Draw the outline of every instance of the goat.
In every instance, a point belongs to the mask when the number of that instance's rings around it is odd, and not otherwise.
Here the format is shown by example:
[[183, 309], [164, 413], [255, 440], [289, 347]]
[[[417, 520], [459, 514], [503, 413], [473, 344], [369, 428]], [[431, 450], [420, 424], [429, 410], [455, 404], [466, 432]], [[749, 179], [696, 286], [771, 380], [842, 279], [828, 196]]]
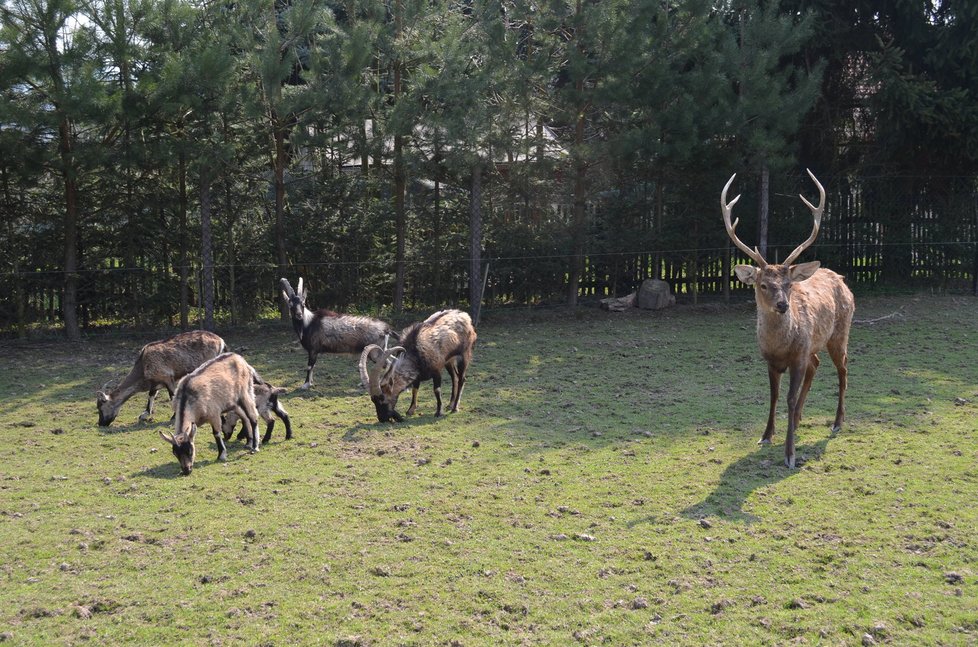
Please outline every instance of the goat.
[[297, 290], [293, 290], [287, 279], [281, 278], [280, 283], [283, 297], [288, 304], [293, 325], [300, 342], [309, 355], [305, 383], [299, 388], [308, 389], [312, 385], [313, 369], [319, 353], [359, 353], [368, 345], [381, 343], [392, 334], [390, 326], [385, 322], [365, 316], [340, 314], [327, 310], [310, 311], [306, 306], [307, 294], [303, 286], [303, 280], [300, 276]]
[[[255, 401], [258, 414], [266, 421], [267, 425], [265, 434], [260, 444], [267, 444], [270, 440], [274, 426], [275, 420], [271, 414], [273, 413], [283, 421], [286, 431], [286, 440], [292, 439], [292, 430], [289, 415], [279, 401], [279, 395], [285, 393], [286, 389], [265, 383], [254, 383], [254, 389]], [[236, 412], [232, 411], [227, 414], [222, 425], [223, 436], [225, 441], [229, 440], [237, 423], [240, 418]], [[248, 438], [244, 425], [238, 436], [238, 440]]]
[[[367, 386], [380, 423], [392, 420], [400, 422], [404, 418], [395, 410], [399, 394], [412, 386], [412, 400], [406, 415], [412, 415], [416, 409], [418, 390], [421, 382], [431, 379], [437, 404], [435, 416], [442, 416], [441, 382], [443, 369], [447, 368], [452, 380], [452, 393], [448, 412], [457, 412], [464, 385], [466, 369], [471, 362], [473, 349], [477, 336], [469, 315], [459, 310], [443, 310], [433, 314], [424, 321], [407, 326], [398, 336], [402, 345], [388, 349], [373, 344], [363, 350], [359, 364], [362, 383]], [[367, 363], [375, 364], [371, 369]]]
[[208, 331], [196, 330], [175, 335], [167, 339], [149, 343], [142, 347], [134, 365], [127, 376], [112, 391], [99, 390], [96, 395], [96, 400], [100, 426], [108, 426], [117, 416], [122, 405], [137, 392], [149, 391], [146, 409], [137, 419], [141, 422], [152, 418], [155, 398], [160, 387], [165, 387], [172, 400], [178, 381], [203, 363], [225, 352], [226, 345], [222, 338]]
[[195, 442], [198, 425], [206, 422], [211, 425], [218, 450], [218, 460], [227, 460], [226, 448], [222, 435], [222, 414], [233, 411], [243, 420], [252, 452], [258, 451], [260, 444], [257, 432], [258, 413], [256, 408], [253, 384], [263, 382], [256, 372], [239, 354], [225, 353], [205, 363], [179, 381], [173, 403], [175, 417], [175, 428], [172, 437], [160, 430], [159, 435], [170, 444], [185, 476], [191, 473], [196, 455]]
[[753, 251], [737, 238], [735, 231], [739, 219], [731, 222], [731, 212], [740, 195], [727, 204], [726, 194], [736, 175], [735, 173], [725, 185], [721, 195], [721, 209], [726, 230], [735, 245], [759, 266], [738, 265], [733, 269], [740, 281], [754, 286], [757, 308], [757, 336], [761, 353], [767, 363], [770, 387], [770, 408], [766, 429], [758, 444], [770, 444], [775, 425], [775, 411], [783, 372], [789, 371], [788, 408], [788, 425], [785, 446], [785, 464], [790, 468], [796, 467], [794, 434], [801, 420], [802, 410], [819, 362], [818, 353], [827, 349], [838, 373], [838, 404], [832, 432], [836, 433], [841, 430], [845, 414], [844, 402], [847, 385], [847, 344], [855, 307], [853, 295], [840, 275], [821, 266], [818, 261], [792, 265], [800, 254], [813, 243], [818, 233], [825, 204], [825, 190], [809, 169], [808, 173], [816, 185], [821, 196], [818, 208], [799, 196], [813, 214], [814, 226], [811, 235], [788, 256], [782, 264], [768, 264], [756, 247]]

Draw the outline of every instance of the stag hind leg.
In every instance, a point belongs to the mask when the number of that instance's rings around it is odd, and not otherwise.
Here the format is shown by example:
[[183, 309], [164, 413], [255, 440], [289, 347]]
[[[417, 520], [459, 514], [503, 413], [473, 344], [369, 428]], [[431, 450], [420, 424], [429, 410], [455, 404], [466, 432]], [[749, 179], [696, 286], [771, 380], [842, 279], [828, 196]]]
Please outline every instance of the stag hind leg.
[[832, 433], [837, 433], [841, 430], [845, 415], [845, 394], [847, 387], [847, 354], [845, 345], [839, 346], [829, 345], [828, 350], [831, 358], [837, 370], [839, 387], [838, 398], [838, 402], [836, 416], [832, 428]]

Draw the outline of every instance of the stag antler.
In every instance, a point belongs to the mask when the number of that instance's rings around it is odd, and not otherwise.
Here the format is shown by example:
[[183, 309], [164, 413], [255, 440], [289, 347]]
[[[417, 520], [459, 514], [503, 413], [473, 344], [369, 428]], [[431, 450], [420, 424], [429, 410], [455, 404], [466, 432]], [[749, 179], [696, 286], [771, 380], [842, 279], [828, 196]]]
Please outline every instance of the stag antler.
[[820, 226], [820, 222], [824, 209], [826, 196], [824, 188], [810, 170], [806, 169], [807, 172], [816, 185], [820, 195], [820, 199], [818, 207], [813, 206], [805, 197], [799, 194], [800, 198], [811, 211], [814, 219], [814, 224], [812, 232], [808, 239], [796, 248], [784, 261], [784, 265], [789, 265], [808, 247], [813, 243], [817, 236]]
[[761, 267], [766, 267], [767, 263], [759, 251], [756, 247], [752, 250], [737, 237], [735, 231], [736, 227], [739, 222], [739, 218], [731, 222], [732, 208], [737, 202], [741, 196], [739, 194], [733, 200], [728, 203], [726, 201], [727, 192], [737, 174], [733, 174], [724, 187], [721, 196], [720, 205], [726, 230], [729, 236], [735, 245]]

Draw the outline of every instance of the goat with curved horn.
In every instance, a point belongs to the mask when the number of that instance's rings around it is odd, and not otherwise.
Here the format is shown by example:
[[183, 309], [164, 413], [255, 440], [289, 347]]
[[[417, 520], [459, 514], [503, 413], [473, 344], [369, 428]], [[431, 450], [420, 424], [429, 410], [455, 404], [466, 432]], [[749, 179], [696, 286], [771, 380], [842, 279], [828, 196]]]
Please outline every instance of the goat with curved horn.
[[452, 391], [448, 412], [457, 412], [465, 380], [466, 369], [471, 362], [473, 347], [477, 337], [469, 315], [459, 310], [444, 310], [433, 314], [424, 321], [412, 324], [400, 332], [401, 345], [385, 349], [376, 344], [366, 347], [361, 354], [359, 365], [362, 380], [368, 389], [380, 422], [403, 421], [403, 416], [395, 409], [399, 395], [408, 388], [412, 387], [412, 400], [406, 415], [413, 415], [417, 406], [417, 395], [421, 382], [432, 379], [436, 402], [435, 416], [442, 415], [441, 383], [443, 369], [448, 371], [452, 381]]
[[818, 188], [820, 199], [817, 208], [801, 195], [802, 202], [813, 212], [814, 224], [811, 235], [788, 256], [783, 264], [768, 264], [756, 248], [752, 251], [734, 234], [738, 220], [731, 221], [731, 212], [740, 195], [727, 204], [726, 195], [735, 175], [730, 178], [721, 194], [721, 211], [727, 232], [735, 245], [756, 262], [758, 266], [738, 265], [734, 268], [736, 276], [745, 283], [754, 286], [757, 309], [757, 336], [761, 353], [768, 365], [770, 404], [767, 424], [760, 443], [769, 444], [774, 433], [776, 408], [783, 373], [789, 371], [788, 410], [788, 425], [785, 443], [785, 464], [795, 468], [795, 434], [810, 387], [819, 363], [818, 353], [827, 350], [837, 370], [839, 388], [836, 415], [832, 427], [833, 432], [841, 431], [845, 410], [844, 402], [847, 385], [847, 345], [854, 309], [854, 298], [841, 275], [820, 266], [818, 261], [792, 264], [817, 238], [825, 205], [825, 190], [810, 169], [808, 173]]

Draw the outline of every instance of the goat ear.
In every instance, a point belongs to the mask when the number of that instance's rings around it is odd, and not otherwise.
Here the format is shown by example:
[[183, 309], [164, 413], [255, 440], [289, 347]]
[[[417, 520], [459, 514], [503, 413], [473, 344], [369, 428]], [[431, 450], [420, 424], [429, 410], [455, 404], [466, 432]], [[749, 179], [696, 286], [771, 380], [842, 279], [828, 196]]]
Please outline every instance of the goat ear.
[[188, 439], [190, 442], [194, 442], [198, 429], [196, 423], [191, 423], [190, 429], [188, 435]]
[[305, 294], [303, 277], [299, 277], [296, 293], [301, 297], [304, 297]]
[[174, 437], [169, 435], [165, 433], [161, 430], [159, 430], [159, 434], [161, 438], [170, 443], [170, 444], [175, 446], [176, 444]]
[[757, 268], [751, 265], [738, 265], [734, 267], [734, 271], [739, 280], [748, 285], [754, 285], [756, 278]]
[[811, 277], [820, 268], [820, 261], [813, 261], [791, 266], [789, 272], [792, 281], [796, 282], [803, 281]]
[[104, 392], [100, 390], [101, 391], [97, 391], [96, 396], [97, 402], [101, 403], [104, 402], [108, 401], [108, 397]]

